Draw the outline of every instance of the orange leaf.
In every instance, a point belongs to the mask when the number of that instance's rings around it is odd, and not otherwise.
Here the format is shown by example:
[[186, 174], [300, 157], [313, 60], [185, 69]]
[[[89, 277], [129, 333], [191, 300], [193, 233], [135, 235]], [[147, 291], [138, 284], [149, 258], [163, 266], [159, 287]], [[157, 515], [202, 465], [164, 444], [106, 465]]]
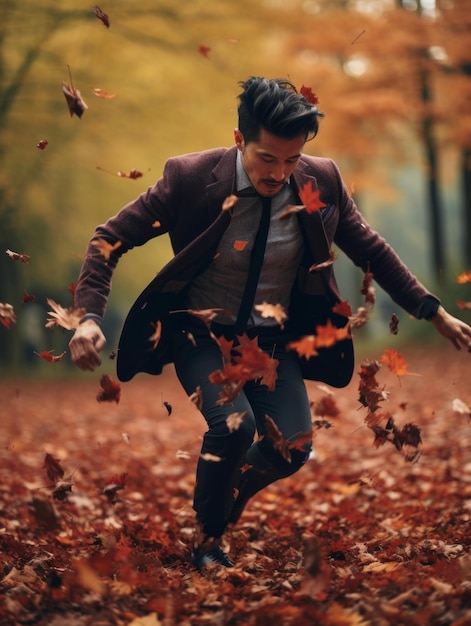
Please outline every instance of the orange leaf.
[[287, 349], [291, 349], [296, 351], [300, 357], [303, 357], [307, 359], [318, 355], [318, 352], [316, 350], [316, 335], [308, 335], [310, 336], [305, 336], [298, 340], [291, 342], [287, 344]]
[[469, 283], [471, 282], [471, 270], [467, 272], [465, 272], [463, 273], [458, 276], [456, 280], [458, 284], [462, 284]]
[[286, 312], [284, 308], [281, 304], [270, 304], [264, 301], [263, 303], [254, 307], [256, 311], [260, 312], [263, 318], [273, 318], [279, 325], [283, 327], [283, 323], [288, 317]]
[[98, 249], [99, 253], [108, 261], [110, 257], [111, 253], [120, 247], [122, 242], [119, 240], [112, 244], [101, 238], [91, 241], [91, 243], [94, 247]]
[[384, 351], [383, 355], [380, 358], [380, 362], [386, 366], [392, 372], [398, 376], [403, 376], [407, 374], [408, 365], [404, 358], [397, 350], [393, 349], [389, 349]]
[[152, 341], [153, 343], [151, 350], [155, 350], [157, 347], [159, 343], [161, 336], [162, 323], [158, 319], [156, 323], [152, 322], [152, 325], [155, 329], [154, 333], [149, 337], [149, 341]]
[[233, 246], [234, 249], [238, 251], [242, 251], [246, 248], [248, 241], [246, 240], [235, 240]]

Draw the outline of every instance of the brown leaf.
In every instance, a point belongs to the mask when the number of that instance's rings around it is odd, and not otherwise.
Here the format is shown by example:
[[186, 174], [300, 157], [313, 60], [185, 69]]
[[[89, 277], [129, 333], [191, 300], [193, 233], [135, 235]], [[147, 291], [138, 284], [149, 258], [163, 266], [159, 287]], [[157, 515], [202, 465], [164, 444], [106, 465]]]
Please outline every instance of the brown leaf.
[[16, 261], [20, 261], [25, 264], [28, 264], [30, 261], [30, 256], [26, 254], [14, 252], [7, 248], [6, 253], [12, 260]]
[[48, 312], [49, 317], [46, 324], [46, 328], [53, 329], [57, 326], [63, 327], [67, 330], [74, 330], [78, 328], [81, 320], [86, 313], [86, 308], [74, 308], [72, 307], [64, 308], [53, 300], [47, 297], [47, 303], [53, 310]]
[[54, 458], [50, 453], [46, 453], [44, 458], [43, 467], [46, 471], [48, 477], [51, 482], [55, 483], [59, 480], [64, 476], [64, 471], [60, 464], [59, 460]]
[[0, 323], [4, 325], [6, 328], [10, 328], [11, 323], [16, 323], [16, 317], [13, 306], [7, 303], [0, 303]]
[[107, 374], [101, 375], [100, 384], [100, 390], [98, 391], [96, 396], [97, 402], [114, 402], [119, 403], [120, 399], [121, 388], [119, 382], [115, 380]]
[[91, 241], [91, 245], [98, 249], [99, 253], [108, 261], [112, 252], [119, 248], [123, 243], [119, 240], [112, 244], [101, 238], [99, 238]]

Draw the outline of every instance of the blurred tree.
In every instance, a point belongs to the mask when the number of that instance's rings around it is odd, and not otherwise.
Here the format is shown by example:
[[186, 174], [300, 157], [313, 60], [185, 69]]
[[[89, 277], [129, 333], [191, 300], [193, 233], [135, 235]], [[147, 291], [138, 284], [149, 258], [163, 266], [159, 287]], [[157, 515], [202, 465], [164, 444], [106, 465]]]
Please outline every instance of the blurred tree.
[[[447, 160], [439, 157], [458, 148], [462, 153], [464, 188], [463, 228], [465, 232], [462, 253], [463, 260], [469, 262], [471, 245], [469, 182], [471, 135], [470, 97], [471, 91], [470, 63], [471, 1], [426, 2], [422, 0], [397, 0], [393, 2], [366, 2], [359, 0], [348, 2], [312, 1], [295, 3], [287, 17], [292, 31], [283, 41], [281, 50], [296, 62], [296, 72], [302, 75], [309, 71], [316, 73], [316, 88], [321, 94], [321, 105], [325, 100], [330, 116], [335, 117], [336, 127], [325, 127], [325, 138], [331, 147], [336, 145], [340, 159], [348, 163], [358, 191], [375, 184], [371, 174], [386, 157], [404, 161], [417, 158], [416, 142], [406, 129], [412, 130], [421, 145], [428, 191], [428, 207], [432, 234], [431, 263], [436, 276], [445, 278], [444, 223], [440, 202], [442, 163]], [[380, 185], [385, 183], [384, 173], [376, 179]]]

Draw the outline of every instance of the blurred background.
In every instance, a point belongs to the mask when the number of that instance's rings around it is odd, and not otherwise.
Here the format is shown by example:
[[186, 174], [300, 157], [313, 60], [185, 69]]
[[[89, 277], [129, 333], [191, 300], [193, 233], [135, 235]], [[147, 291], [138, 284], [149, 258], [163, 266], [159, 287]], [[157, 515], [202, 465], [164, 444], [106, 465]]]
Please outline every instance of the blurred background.
[[[471, 0], [196, 0], [177, 2], [173, 0], [105, 0], [97, 7], [80, 0], [0, 0], [0, 303], [13, 305], [17, 321], [0, 327], [0, 372], [3, 377], [21, 374], [78, 374], [67, 355], [59, 364], [47, 363], [34, 352], [67, 350], [70, 331], [45, 329], [49, 297], [66, 308], [73, 302], [68, 288], [77, 278], [85, 248], [95, 228], [158, 179], [167, 157], [233, 143], [239, 81], [254, 75], [289, 78], [298, 86], [311, 87], [325, 116], [318, 137], [306, 145], [306, 152], [335, 159], [364, 217], [385, 236], [416, 275], [441, 297], [447, 309], [469, 321], [470, 311], [460, 311], [456, 302], [471, 299], [470, 286], [457, 284], [458, 274], [471, 270]], [[125, 314], [139, 292], [171, 256], [168, 239], [161, 237], [123, 257], [117, 270], [104, 327], [110, 353], [115, 347]], [[399, 343], [429, 340], [430, 326], [410, 319], [379, 288], [372, 321], [357, 333], [359, 342], [391, 342], [388, 323], [393, 311], [400, 317]], [[335, 267], [344, 296], [354, 309], [362, 303], [360, 291], [363, 275], [340, 253]], [[62, 88], [64, 82], [78, 91], [88, 107], [81, 117], [70, 114]], [[30, 256], [29, 264], [13, 258], [6, 250]]]

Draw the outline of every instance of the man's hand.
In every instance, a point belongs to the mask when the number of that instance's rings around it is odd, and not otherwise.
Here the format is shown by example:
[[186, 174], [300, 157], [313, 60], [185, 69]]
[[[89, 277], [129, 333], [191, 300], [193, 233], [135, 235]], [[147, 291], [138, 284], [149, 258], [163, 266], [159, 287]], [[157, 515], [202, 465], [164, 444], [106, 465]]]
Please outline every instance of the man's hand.
[[72, 361], [81, 369], [85, 371], [94, 371], [95, 368], [101, 365], [101, 360], [99, 353], [106, 343], [106, 339], [99, 326], [94, 320], [87, 320], [79, 325], [69, 343], [70, 352]]
[[465, 349], [471, 353], [471, 327], [464, 322], [448, 313], [442, 306], [440, 306], [436, 316], [431, 322], [439, 333], [452, 342], [457, 350]]

